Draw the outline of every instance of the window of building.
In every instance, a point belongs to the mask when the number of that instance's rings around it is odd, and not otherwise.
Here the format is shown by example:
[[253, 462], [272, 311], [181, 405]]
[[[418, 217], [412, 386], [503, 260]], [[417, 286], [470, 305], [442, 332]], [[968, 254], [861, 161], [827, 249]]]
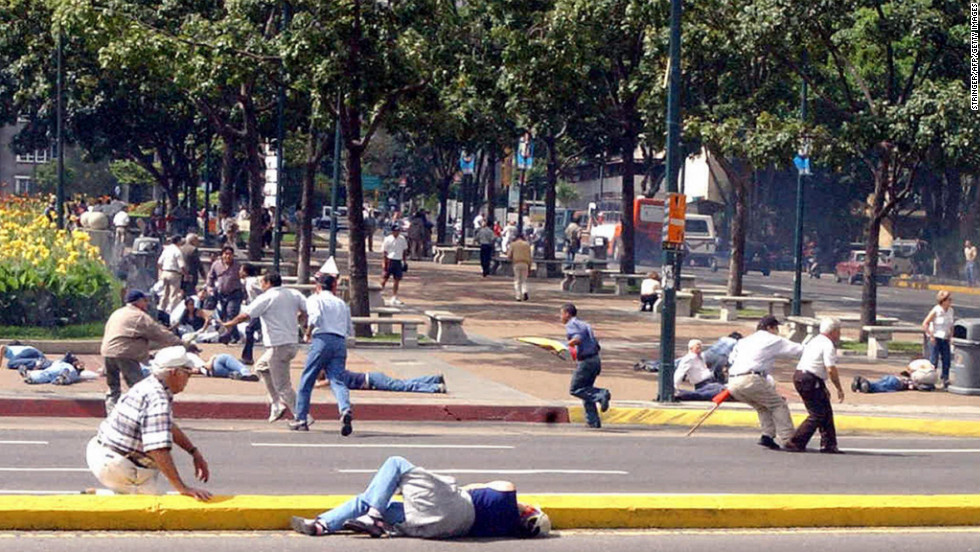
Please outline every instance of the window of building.
[[26, 176], [14, 175], [14, 193], [19, 195], [32, 193], [33, 184], [32, 177]]
[[20, 163], [35, 164], [43, 164], [53, 160], [55, 156], [54, 151], [54, 147], [37, 150], [32, 153], [20, 155], [21, 154], [16, 155], [16, 162]]

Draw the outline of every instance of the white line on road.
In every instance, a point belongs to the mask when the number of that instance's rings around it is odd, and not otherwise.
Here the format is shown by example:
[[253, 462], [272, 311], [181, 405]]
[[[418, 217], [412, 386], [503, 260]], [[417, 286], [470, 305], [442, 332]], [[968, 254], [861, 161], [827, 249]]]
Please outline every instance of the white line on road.
[[848, 452], [888, 453], [980, 453], [980, 449], [886, 449], [864, 448], [842, 448], [843, 451]]
[[513, 446], [501, 445], [493, 445], [431, 444], [399, 444], [395, 443], [381, 444], [376, 443], [372, 444], [340, 444], [318, 443], [252, 443], [252, 447], [286, 447], [309, 448], [397, 448], [420, 449], [503, 449], [508, 450], [517, 448]]
[[50, 443], [46, 441], [38, 441], [16, 440], [3, 440], [5, 441], [0, 441], [0, 445], [47, 445]]
[[89, 468], [24, 468], [0, 467], [0, 472], [89, 472]]
[[[582, 474], [595, 475], [628, 475], [630, 472], [615, 470], [587, 470], [565, 469], [427, 469], [427, 471], [444, 474], [486, 474], [519, 475], [554, 474], [569, 475], [578, 475]], [[369, 469], [338, 469], [339, 473], [359, 474], [364, 473], [375, 473], [377, 470]]]

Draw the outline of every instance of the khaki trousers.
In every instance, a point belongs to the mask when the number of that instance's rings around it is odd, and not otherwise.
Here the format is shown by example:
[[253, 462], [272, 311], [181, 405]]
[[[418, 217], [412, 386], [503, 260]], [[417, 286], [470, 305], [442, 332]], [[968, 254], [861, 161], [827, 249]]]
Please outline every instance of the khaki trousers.
[[162, 271], [160, 277], [164, 285], [164, 289], [161, 298], [159, 308], [168, 313], [174, 310], [174, 309], [182, 297], [182, 292], [181, 288], [182, 280], [182, 273], [171, 271]]
[[86, 460], [89, 468], [98, 480], [107, 488], [119, 494], [142, 494], [155, 495], [162, 494], [158, 484], [158, 477], [160, 472], [156, 469], [145, 468], [138, 466], [131, 461], [99, 443], [95, 436], [88, 443], [86, 451]]
[[516, 263], [513, 265], [514, 279], [514, 287], [516, 299], [521, 300], [526, 292], [527, 294], [527, 281], [529, 270], [529, 266], [524, 263]]
[[731, 377], [727, 386], [733, 397], [739, 401], [748, 404], [756, 409], [763, 434], [775, 439], [778, 444], [782, 445], [791, 439], [794, 433], [794, 428], [791, 416], [786, 401], [763, 376], [756, 374], [748, 374]]
[[255, 365], [255, 370], [266, 385], [269, 403], [273, 406], [277, 404], [292, 411], [296, 403], [296, 393], [291, 384], [290, 363], [297, 354], [299, 346], [298, 344], [286, 344], [267, 348]]

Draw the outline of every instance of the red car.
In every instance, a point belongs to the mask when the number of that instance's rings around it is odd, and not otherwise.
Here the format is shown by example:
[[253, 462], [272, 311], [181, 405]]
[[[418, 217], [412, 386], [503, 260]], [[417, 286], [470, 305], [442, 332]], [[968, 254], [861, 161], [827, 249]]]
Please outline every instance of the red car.
[[[844, 261], [838, 262], [835, 267], [835, 278], [836, 282], [840, 282], [845, 281], [850, 284], [857, 284], [862, 282], [863, 278], [863, 273], [866, 255], [865, 251], [851, 251], [849, 259]], [[893, 273], [893, 268], [891, 262], [884, 257], [880, 255], [878, 261], [876, 279], [879, 284], [887, 286]]]

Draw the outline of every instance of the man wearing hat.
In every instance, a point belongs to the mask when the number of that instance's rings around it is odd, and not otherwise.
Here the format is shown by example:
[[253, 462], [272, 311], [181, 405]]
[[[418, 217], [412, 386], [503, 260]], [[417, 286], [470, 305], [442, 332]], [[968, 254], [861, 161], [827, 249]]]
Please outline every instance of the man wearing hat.
[[148, 296], [142, 290], [129, 290], [125, 297], [126, 305], [113, 312], [106, 323], [100, 353], [104, 358], [106, 381], [108, 388], [105, 402], [107, 415], [112, 412], [121, 394], [120, 373], [124, 377], [128, 386], [132, 387], [143, 378], [139, 364], [149, 359], [149, 349], [182, 344], [180, 338], [159, 323], [147, 313], [148, 305]]
[[400, 223], [394, 222], [391, 228], [391, 234], [385, 237], [382, 246], [383, 255], [382, 260], [383, 277], [381, 284], [383, 290], [390, 275], [394, 279], [392, 300], [391, 305], [399, 305], [403, 304], [398, 298], [399, 285], [402, 278], [406, 264], [406, 258], [409, 247], [405, 237], [401, 235]]
[[778, 335], [779, 322], [773, 315], [767, 315], [760, 320], [755, 333], [737, 342], [730, 356], [729, 380], [727, 387], [734, 399], [756, 408], [762, 429], [762, 435], [758, 444], [774, 450], [780, 450], [780, 443], [785, 444], [793, 437], [794, 429], [793, 422], [785, 398], [778, 393], [770, 377], [775, 360], [779, 358], [799, 358], [803, 352], [803, 346]]
[[118, 405], [100, 425], [97, 435], [88, 442], [86, 454], [87, 465], [99, 482], [114, 492], [122, 494], [161, 494], [156, 482], [161, 471], [178, 493], [203, 501], [211, 499], [211, 493], [206, 490], [189, 487], [181, 480], [170, 450], [176, 445], [192, 455], [196, 478], [205, 483], [209, 477], [209, 467], [201, 452], [173, 421], [172, 412], [173, 395], [184, 391], [194, 367], [184, 347], [174, 346], [159, 350], [151, 363], [151, 375], [136, 384], [123, 396]]

